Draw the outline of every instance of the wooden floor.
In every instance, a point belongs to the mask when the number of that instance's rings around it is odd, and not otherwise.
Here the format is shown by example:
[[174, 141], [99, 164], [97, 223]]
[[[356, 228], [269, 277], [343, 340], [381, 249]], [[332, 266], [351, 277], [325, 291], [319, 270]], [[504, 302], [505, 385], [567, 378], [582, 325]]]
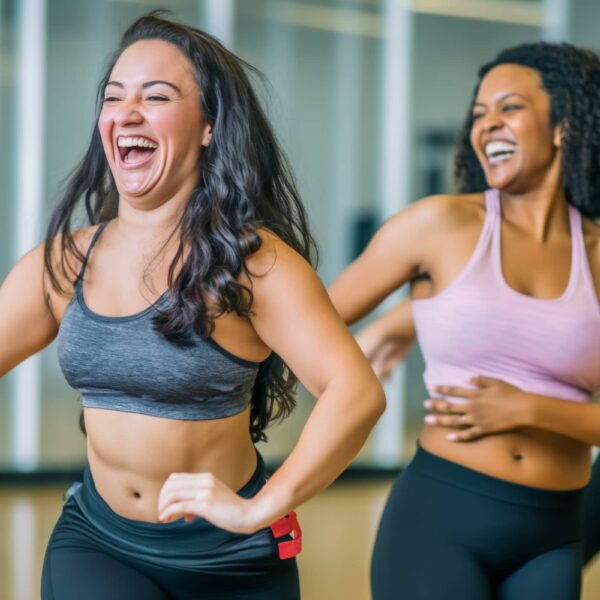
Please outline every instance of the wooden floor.
[[[298, 510], [304, 533], [304, 550], [299, 559], [304, 600], [369, 600], [368, 581], [369, 557], [377, 523], [391, 482], [348, 483], [340, 482]], [[38, 488], [0, 488], [0, 600], [39, 600], [39, 581], [45, 545], [61, 507], [62, 488], [52, 487]], [[583, 600], [597, 600], [600, 596], [600, 558], [585, 572]]]

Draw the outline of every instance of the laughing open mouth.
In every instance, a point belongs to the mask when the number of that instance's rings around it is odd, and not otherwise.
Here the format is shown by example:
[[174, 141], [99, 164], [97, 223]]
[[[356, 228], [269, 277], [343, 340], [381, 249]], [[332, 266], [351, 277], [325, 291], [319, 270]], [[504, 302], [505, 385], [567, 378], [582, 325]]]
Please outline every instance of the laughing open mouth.
[[145, 163], [158, 148], [158, 144], [144, 137], [132, 136], [129, 137], [121, 136], [117, 140], [118, 150], [123, 163], [129, 165], [133, 165]]
[[489, 162], [491, 165], [499, 163], [510, 158], [515, 154], [517, 149], [514, 143], [503, 141], [493, 141], [486, 144], [484, 150]]

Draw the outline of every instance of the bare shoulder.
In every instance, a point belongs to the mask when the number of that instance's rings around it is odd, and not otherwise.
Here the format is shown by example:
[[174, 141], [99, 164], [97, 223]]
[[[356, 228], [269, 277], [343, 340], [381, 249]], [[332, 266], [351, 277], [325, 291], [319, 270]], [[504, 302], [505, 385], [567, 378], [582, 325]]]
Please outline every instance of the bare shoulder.
[[[65, 244], [63, 249], [63, 235], [58, 235], [49, 242], [50, 246], [49, 252], [46, 252], [46, 243], [40, 246], [42, 266], [44, 270], [44, 285], [48, 299], [56, 316], [61, 315], [74, 292], [73, 283], [81, 269], [82, 263], [98, 225], [93, 225], [76, 230], [72, 232], [73, 246]], [[54, 276], [54, 281], [50, 278], [47, 267], [46, 259], [50, 262]]]
[[[78, 273], [82, 263], [82, 258], [86, 253], [92, 238], [98, 226], [96, 225], [76, 230], [72, 235], [76, 251], [67, 248], [65, 252], [64, 263], [68, 270]], [[21, 258], [17, 264], [19, 269], [27, 270], [33, 273], [42, 274], [46, 268], [46, 249], [47, 245], [45, 242], [39, 244], [29, 251]], [[60, 281], [64, 274], [61, 265], [62, 243], [62, 236], [56, 236], [50, 243], [49, 259]]]
[[480, 215], [483, 210], [485, 213], [485, 199], [482, 193], [474, 194], [445, 194], [429, 196], [416, 201], [415, 206], [419, 205], [422, 212], [431, 216], [438, 218], [442, 217], [452, 220], [467, 217], [473, 215]]
[[600, 221], [593, 221], [585, 217], [582, 217], [582, 221], [583, 231], [585, 236], [596, 240], [600, 240]]
[[428, 196], [418, 200], [402, 211], [393, 216], [388, 222], [393, 225], [395, 221], [400, 222], [408, 218], [414, 226], [426, 228], [428, 232], [439, 232], [444, 230], [453, 229], [457, 226], [464, 227], [469, 221], [480, 222], [485, 216], [485, 200], [483, 192], [474, 194], [444, 194]]
[[283, 269], [289, 269], [301, 271], [313, 270], [311, 266], [306, 259], [274, 233], [267, 229], [263, 228], [258, 231], [262, 241], [261, 247], [246, 259], [246, 266], [250, 275], [253, 280], [264, 278], [270, 274], [275, 272], [279, 272]]
[[592, 269], [596, 265], [596, 270], [600, 273], [600, 222], [595, 222], [584, 217], [582, 219], [582, 226], [586, 247], [590, 258], [596, 258], [590, 262], [592, 262]]

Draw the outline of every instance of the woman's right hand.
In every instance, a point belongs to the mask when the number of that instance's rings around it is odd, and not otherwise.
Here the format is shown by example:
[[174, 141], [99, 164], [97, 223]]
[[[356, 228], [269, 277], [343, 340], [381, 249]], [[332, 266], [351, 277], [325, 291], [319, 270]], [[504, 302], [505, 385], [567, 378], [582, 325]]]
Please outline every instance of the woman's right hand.
[[402, 302], [365, 328], [355, 337], [361, 349], [370, 362], [375, 373], [380, 380], [388, 379], [395, 368], [405, 361], [407, 355], [416, 340], [416, 336], [410, 303], [408, 299]]
[[360, 332], [356, 337], [357, 342], [370, 362], [374, 372], [380, 380], [385, 380], [390, 377], [394, 369], [404, 362], [413, 344], [412, 340], [397, 338], [384, 340], [378, 339], [367, 329]]

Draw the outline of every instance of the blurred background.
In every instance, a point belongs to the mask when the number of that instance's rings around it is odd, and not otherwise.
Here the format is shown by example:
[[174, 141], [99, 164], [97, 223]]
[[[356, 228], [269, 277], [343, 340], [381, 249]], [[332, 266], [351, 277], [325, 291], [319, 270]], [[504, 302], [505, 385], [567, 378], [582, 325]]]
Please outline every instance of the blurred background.
[[[563, 40], [599, 49], [600, 0], [163, 0], [0, 0], [0, 281], [21, 255], [40, 241], [62, 181], [84, 153], [93, 128], [96, 87], [106, 59], [129, 23], [151, 9], [166, 8], [181, 20], [207, 30], [266, 75], [270, 83], [259, 88], [274, 126], [295, 170], [321, 250], [320, 276], [328, 285], [360, 251], [375, 229], [388, 217], [419, 196], [452, 189], [452, 147], [473, 90], [477, 68], [505, 47], [533, 40]], [[77, 426], [80, 409], [76, 392], [66, 385], [59, 370], [53, 345], [0, 381], [0, 599], [25, 600], [37, 597], [40, 557], [60, 506], [60, 486], [80, 471], [85, 459], [85, 441]], [[393, 474], [410, 458], [423, 414], [422, 362], [417, 348], [386, 386], [389, 409], [344, 481], [304, 508], [305, 529], [324, 527], [319, 519], [327, 510], [341, 522], [356, 518], [356, 527], [330, 530], [329, 535], [346, 538], [352, 551], [344, 559], [327, 556], [333, 566], [326, 576], [316, 543], [306, 536], [303, 575], [305, 599], [367, 599], [368, 560], [374, 529]], [[314, 401], [301, 389], [298, 409], [290, 419], [271, 431], [270, 442], [261, 449], [270, 465], [276, 465], [294, 444]], [[355, 569], [346, 592], [339, 582], [326, 592], [338, 569]], [[595, 597], [600, 597], [600, 574], [587, 573], [586, 590], [599, 583]]]

